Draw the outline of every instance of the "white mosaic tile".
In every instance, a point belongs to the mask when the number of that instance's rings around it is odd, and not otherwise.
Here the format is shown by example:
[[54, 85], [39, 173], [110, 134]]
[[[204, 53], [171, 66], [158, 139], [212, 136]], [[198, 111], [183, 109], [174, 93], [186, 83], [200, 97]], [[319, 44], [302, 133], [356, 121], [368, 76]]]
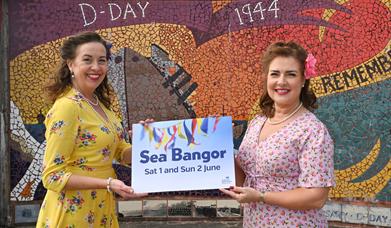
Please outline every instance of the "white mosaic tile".
[[346, 216], [342, 217], [342, 222], [354, 223], [361, 224], [368, 224], [368, 214], [369, 208], [366, 206], [359, 206], [343, 204], [342, 207], [342, 213], [346, 214]]
[[346, 212], [343, 212], [342, 209], [342, 205], [337, 203], [331, 202], [327, 202], [323, 208], [324, 209], [322, 209], [328, 221], [342, 221], [342, 219], [346, 219]]
[[381, 226], [391, 227], [391, 208], [372, 207], [369, 208], [368, 219], [368, 224], [372, 225], [376, 225]]
[[[111, 55], [112, 60], [110, 60], [109, 65], [110, 70], [108, 76], [108, 80], [117, 96], [121, 110], [122, 119], [124, 123], [124, 126], [128, 126], [127, 111], [126, 99], [125, 80], [124, 63], [125, 59], [124, 52], [125, 54], [124, 48], [120, 50], [119, 51], [119, 52]], [[117, 62], [115, 62], [116, 58], [118, 58], [122, 60]]]

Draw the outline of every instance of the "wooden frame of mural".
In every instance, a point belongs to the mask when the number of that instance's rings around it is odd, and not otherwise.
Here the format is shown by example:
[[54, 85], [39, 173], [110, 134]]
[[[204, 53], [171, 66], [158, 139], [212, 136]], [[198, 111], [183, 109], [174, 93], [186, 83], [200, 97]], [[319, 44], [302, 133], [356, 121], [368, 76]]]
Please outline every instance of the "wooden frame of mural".
[[9, 110], [9, 95], [10, 97], [8, 70], [8, 34], [8, 8], [7, 1], [1, 1], [0, 6], [0, 32], [1, 30], [0, 39], [0, 96], [0, 155], [1, 159], [0, 170], [0, 225], [11, 225], [10, 206], [10, 202], [9, 198], [10, 188], [9, 181], [10, 183], [10, 169], [9, 138], [10, 121]]
[[[125, 127], [151, 116], [156, 120], [182, 119], [207, 116], [212, 114], [229, 115], [235, 120], [234, 147], [238, 149], [250, 119], [259, 111], [257, 103], [264, 86], [260, 61], [263, 50], [271, 43], [278, 40], [293, 40], [301, 44], [318, 59], [318, 76], [311, 80], [311, 85], [317, 96], [321, 107], [314, 112], [328, 127], [335, 143], [335, 171], [338, 185], [330, 192], [333, 199], [347, 199], [348, 204], [355, 201], [379, 205], [389, 210], [391, 190], [391, 133], [390, 111], [391, 63], [390, 17], [391, 3], [386, 0], [365, 1], [335, 0], [307, 1], [306, 5], [296, 1], [264, 0], [178, 1], [141, 0], [137, 2], [123, 1], [96, 1], [88, 3], [76, 0], [61, 4], [50, 0], [39, 0], [29, 3], [15, 0], [8, 2], [9, 28], [10, 123], [10, 159], [11, 163], [10, 198], [13, 205], [42, 199], [45, 193], [40, 177], [44, 147], [44, 130], [43, 120], [50, 106], [44, 102], [42, 90], [45, 80], [54, 72], [54, 67], [59, 60], [58, 48], [67, 36], [83, 30], [95, 30], [113, 44], [109, 80], [115, 92], [114, 111], [122, 117]], [[218, 191], [186, 192], [153, 194], [150, 199], [204, 198], [224, 199]], [[130, 184], [130, 168], [114, 165], [120, 178]], [[373, 224], [388, 225], [391, 221], [374, 221]]]

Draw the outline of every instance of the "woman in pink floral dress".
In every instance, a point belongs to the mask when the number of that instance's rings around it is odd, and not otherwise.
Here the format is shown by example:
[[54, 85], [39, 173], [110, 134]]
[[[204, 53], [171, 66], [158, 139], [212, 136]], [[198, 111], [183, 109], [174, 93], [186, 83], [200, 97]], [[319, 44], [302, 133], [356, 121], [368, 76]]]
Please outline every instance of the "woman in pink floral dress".
[[250, 123], [236, 158], [236, 165], [237, 185], [242, 187], [234, 187], [229, 190], [220, 189], [244, 205], [244, 212], [243, 227], [327, 227], [327, 221], [321, 209], [328, 197], [329, 188], [335, 185], [333, 169], [333, 142], [324, 124], [311, 112], [317, 107], [316, 98], [309, 85], [309, 79], [315, 75], [315, 58], [294, 42], [279, 42], [270, 45], [266, 51], [262, 61], [264, 74], [266, 78], [264, 93], [260, 101], [261, 115], [255, 117]]

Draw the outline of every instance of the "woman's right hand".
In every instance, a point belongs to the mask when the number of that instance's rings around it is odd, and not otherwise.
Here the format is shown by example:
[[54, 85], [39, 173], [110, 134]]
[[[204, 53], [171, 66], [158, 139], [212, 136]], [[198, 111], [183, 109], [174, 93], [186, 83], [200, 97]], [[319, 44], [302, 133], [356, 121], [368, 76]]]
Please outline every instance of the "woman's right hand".
[[221, 189], [219, 190], [228, 195], [239, 202], [240, 203], [244, 203], [257, 202], [261, 199], [260, 195], [261, 193], [255, 189], [250, 187], [240, 187], [234, 186], [228, 190], [226, 189]]
[[130, 199], [144, 197], [148, 195], [147, 193], [135, 193], [132, 187], [131, 186], [127, 186], [123, 181], [117, 179], [113, 179], [110, 183], [110, 188], [112, 191], [116, 193], [124, 199]]

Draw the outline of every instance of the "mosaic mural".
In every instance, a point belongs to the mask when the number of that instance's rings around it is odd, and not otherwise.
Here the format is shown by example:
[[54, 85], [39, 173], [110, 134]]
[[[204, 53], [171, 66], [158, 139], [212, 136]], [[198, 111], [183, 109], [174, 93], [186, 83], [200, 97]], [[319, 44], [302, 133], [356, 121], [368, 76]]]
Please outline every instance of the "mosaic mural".
[[[95, 30], [113, 44], [109, 80], [116, 93], [114, 109], [123, 119], [126, 126], [148, 117], [161, 120], [203, 117], [213, 114], [230, 115], [235, 121], [235, 149], [239, 146], [248, 121], [258, 112], [257, 103], [263, 88], [260, 60], [263, 50], [271, 43], [278, 40], [293, 40], [300, 43], [318, 58], [318, 77], [311, 79], [312, 86], [319, 99], [320, 107], [315, 113], [329, 128], [335, 143], [335, 169], [338, 185], [331, 191], [331, 196], [337, 198], [347, 197], [370, 198], [389, 203], [391, 194], [391, 24], [391, 2], [387, 0], [356, 0], [280, 1], [276, 0], [178, 1], [131, 0], [127, 1], [93, 1], [71, 0], [61, 4], [51, 0], [9, 1], [10, 60], [11, 126], [11, 201], [28, 201], [42, 199], [45, 192], [40, 181], [40, 173], [45, 145], [43, 120], [50, 106], [44, 100], [43, 86], [53, 72], [56, 64], [59, 60], [59, 48], [65, 37], [83, 30]], [[129, 182], [128, 168], [116, 166], [118, 173]], [[190, 192], [183, 195], [219, 195], [215, 192]]]

